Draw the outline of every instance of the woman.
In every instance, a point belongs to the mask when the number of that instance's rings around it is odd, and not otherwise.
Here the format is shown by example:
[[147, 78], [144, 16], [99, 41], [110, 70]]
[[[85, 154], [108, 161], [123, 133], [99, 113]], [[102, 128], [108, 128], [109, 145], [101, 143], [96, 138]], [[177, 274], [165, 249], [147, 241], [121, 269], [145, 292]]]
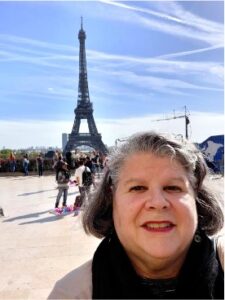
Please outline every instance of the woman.
[[15, 172], [16, 166], [16, 158], [13, 152], [11, 152], [9, 158], [10, 173], [11, 172]]
[[67, 275], [56, 284], [49, 298], [64, 299], [79, 299], [83, 298], [104, 299], [146, 299], [164, 298], [169, 299], [215, 299], [224, 298], [222, 259], [223, 250], [221, 240], [216, 241], [218, 245], [214, 247], [214, 239], [209, 238], [223, 228], [223, 214], [219, 200], [214, 191], [211, 182], [207, 181], [207, 168], [200, 152], [190, 142], [177, 140], [171, 137], [153, 132], [139, 134], [132, 137], [119, 147], [109, 158], [108, 170], [105, 174], [101, 183], [83, 217], [83, 224], [86, 232], [100, 238], [105, 237], [97, 249], [92, 260]]
[[57, 177], [58, 193], [56, 199], [55, 205], [55, 209], [57, 209], [58, 208], [61, 197], [63, 194], [63, 203], [62, 205], [64, 209], [66, 208], [67, 204], [67, 200], [69, 185], [70, 177], [70, 173], [68, 169], [68, 164], [65, 162], [61, 161], [61, 167], [59, 168]]
[[28, 156], [26, 153], [23, 158], [23, 165], [24, 175], [27, 176], [29, 175], [29, 161]]

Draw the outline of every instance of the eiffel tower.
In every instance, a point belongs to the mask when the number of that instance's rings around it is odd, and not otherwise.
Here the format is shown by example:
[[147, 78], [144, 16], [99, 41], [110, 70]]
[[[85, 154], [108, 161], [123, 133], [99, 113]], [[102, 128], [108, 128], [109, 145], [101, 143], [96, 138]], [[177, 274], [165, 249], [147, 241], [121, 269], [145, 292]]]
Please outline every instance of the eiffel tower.
[[[69, 139], [65, 147], [64, 152], [65, 153], [75, 149], [80, 146], [88, 146], [93, 148], [101, 153], [106, 154], [108, 151], [102, 140], [101, 134], [98, 132], [93, 115], [93, 106], [91, 101], [90, 103], [87, 75], [87, 66], [86, 59], [85, 44], [86, 34], [83, 28], [83, 23], [81, 17], [81, 28], [78, 35], [78, 38], [80, 42], [79, 63], [79, 82], [77, 108], [74, 110], [75, 118], [71, 134], [69, 135]], [[88, 124], [89, 133], [79, 133], [81, 119], [86, 119]]]

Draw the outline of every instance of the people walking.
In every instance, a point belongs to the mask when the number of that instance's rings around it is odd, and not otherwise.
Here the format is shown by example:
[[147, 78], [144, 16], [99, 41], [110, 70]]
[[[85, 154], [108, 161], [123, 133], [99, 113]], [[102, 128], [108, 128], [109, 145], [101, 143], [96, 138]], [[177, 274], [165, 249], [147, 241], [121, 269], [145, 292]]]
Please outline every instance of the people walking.
[[29, 164], [28, 156], [26, 153], [23, 158], [23, 165], [24, 175], [27, 176], [29, 175], [29, 170], [28, 172]]
[[58, 187], [58, 192], [55, 204], [55, 208], [58, 208], [61, 197], [63, 194], [63, 208], [65, 208], [67, 204], [67, 198], [69, 186], [70, 177], [70, 173], [67, 167], [67, 163], [62, 161], [61, 163], [61, 167], [58, 171], [57, 180]]
[[4, 217], [4, 212], [2, 207], [0, 205], [0, 217]]
[[91, 157], [87, 156], [85, 162], [85, 166], [89, 168], [91, 172], [92, 182], [92, 183], [94, 187], [95, 188], [96, 188], [95, 177], [95, 168], [94, 164], [90, 158]]
[[58, 179], [58, 174], [61, 169], [63, 164], [64, 164], [64, 161], [61, 155], [59, 155], [57, 159], [54, 163], [53, 165], [53, 169], [55, 169], [56, 175], [56, 182]]
[[37, 169], [39, 177], [43, 175], [43, 159], [41, 155], [42, 154], [39, 154], [36, 160], [37, 165]]
[[95, 152], [93, 152], [92, 163], [94, 164], [95, 174], [97, 174], [97, 177], [100, 178], [100, 167], [99, 156], [98, 152], [93, 151]]
[[92, 181], [91, 171], [88, 167], [84, 165], [84, 159], [80, 159], [78, 163], [79, 167], [76, 169], [75, 174], [75, 180], [77, 183], [79, 190], [80, 196], [78, 196], [76, 197], [74, 206], [75, 208], [79, 208], [84, 204], [85, 200], [85, 199], [88, 195]]
[[10, 172], [15, 172], [16, 166], [16, 158], [13, 152], [11, 152], [9, 158], [9, 162]]

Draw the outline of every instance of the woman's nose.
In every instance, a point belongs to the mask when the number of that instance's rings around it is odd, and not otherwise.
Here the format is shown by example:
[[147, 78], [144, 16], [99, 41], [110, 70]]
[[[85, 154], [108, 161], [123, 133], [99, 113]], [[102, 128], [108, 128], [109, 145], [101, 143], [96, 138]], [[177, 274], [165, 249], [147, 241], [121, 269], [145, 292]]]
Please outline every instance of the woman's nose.
[[165, 193], [160, 189], [150, 189], [146, 196], [146, 200], [145, 205], [146, 209], [165, 209], [169, 207], [169, 202], [167, 201]]

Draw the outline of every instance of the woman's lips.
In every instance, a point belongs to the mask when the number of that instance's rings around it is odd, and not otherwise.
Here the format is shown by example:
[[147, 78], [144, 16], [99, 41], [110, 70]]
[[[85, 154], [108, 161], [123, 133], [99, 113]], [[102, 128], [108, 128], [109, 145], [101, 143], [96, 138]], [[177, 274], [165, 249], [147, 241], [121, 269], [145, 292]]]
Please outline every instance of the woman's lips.
[[151, 221], [149, 222], [145, 222], [142, 226], [145, 230], [153, 232], [168, 232], [172, 230], [175, 226], [176, 225], [169, 221]]

